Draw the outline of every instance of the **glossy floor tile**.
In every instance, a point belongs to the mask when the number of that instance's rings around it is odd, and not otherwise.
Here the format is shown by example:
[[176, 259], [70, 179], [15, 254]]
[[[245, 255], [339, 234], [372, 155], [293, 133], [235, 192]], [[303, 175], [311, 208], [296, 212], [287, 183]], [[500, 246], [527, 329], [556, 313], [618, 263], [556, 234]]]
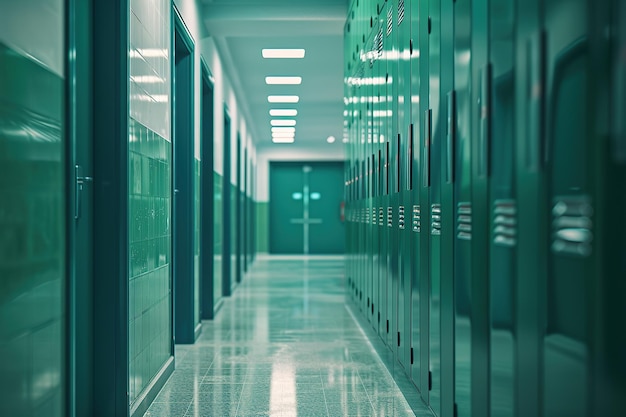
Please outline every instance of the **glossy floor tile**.
[[416, 395], [405, 397], [346, 306], [343, 270], [344, 261], [340, 258], [263, 257], [258, 259], [232, 297], [226, 299], [215, 320], [203, 322], [202, 335], [194, 345], [176, 345], [176, 370], [145, 415], [151, 417], [188, 416], [300, 416], [305, 417], [328, 416], [427, 416], [432, 415]]

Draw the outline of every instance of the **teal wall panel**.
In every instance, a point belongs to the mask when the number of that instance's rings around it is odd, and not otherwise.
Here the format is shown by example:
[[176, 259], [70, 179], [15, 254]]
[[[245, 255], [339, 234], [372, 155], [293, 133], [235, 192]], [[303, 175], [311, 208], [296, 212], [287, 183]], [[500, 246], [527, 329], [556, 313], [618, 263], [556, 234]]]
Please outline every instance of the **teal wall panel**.
[[65, 213], [64, 158], [65, 136], [64, 127], [65, 83], [63, 79], [31, 58], [24, 56], [0, 43], [0, 164], [2, 170], [0, 184], [0, 290], [0, 416], [20, 416], [43, 415], [55, 417], [64, 415], [65, 376], [64, 337], [66, 269], [65, 260]]
[[221, 175], [214, 173], [214, 221], [213, 225], [214, 229], [214, 266], [213, 271], [214, 281], [214, 305], [217, 306], [223, 295], [222, 284], [222, 248], [223, 244], [222, 209], [222, 188], [223, 180]]
[[256, 229], [256, 252], [265, 253], [269, 252], [269, 202], [253, 202], [255, 209], [255, 217], [256, 223], [254, 226]]
[[197, 159], [194, 159], [194, 176], [195, 180], [194, 187], [194, 247], [193, 251], [194, 255], [194, 323], [199, 324], [201, 320], [201, 302], [200, 298], [201, 294], [200, 287], [200, 208], [200, 167], [201, 161]]
[[131, 402], [136, 399], [170, 356], [171, 330], [171, 277], [170, 273], [171, 251], [171, 143], [138, 122], [131, 118], [130, 123], [131, 141], [130, 145], [129, 194], [130, 245], [129, 284], [129, 327], [130, 386]]

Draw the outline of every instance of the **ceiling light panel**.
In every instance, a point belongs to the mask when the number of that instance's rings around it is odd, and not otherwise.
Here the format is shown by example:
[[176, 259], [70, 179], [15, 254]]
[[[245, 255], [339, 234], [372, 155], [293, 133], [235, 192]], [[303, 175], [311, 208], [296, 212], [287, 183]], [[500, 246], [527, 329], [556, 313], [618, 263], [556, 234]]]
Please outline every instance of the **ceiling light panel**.
[[296, 120], [288, 119], [274, 119], [276, 120], [271, 120], [271, 126], [295, 126], [296, 124]]
[[267, 85], [298, 85], [302, 83], [302, 77], [296, 76], [268, 76], [264, 78]]
[[279, 138], [275, 137], [271, 140], [275, 143], [293, 143], [295, 142], [295, 138]]
[[272, 127], [272, 130], [271, 128], [272, 133], [285, 132], [295, 132], [295, 127]]
[[273, 103], [298, 103], [299, 101], [299, 96], [295, 95], [272, 95], [268, 96], [268, 102]]
[[290, 58], [294, 59], [304, 58], [305, 54], [305, 49], [263, 49], [262, 54], [263, 58]]
[[275, 117], [286, 116], [292, 117], [297, 116], [298, 112], [296, 109], [271, 109], [269, 112], [271, 116]]

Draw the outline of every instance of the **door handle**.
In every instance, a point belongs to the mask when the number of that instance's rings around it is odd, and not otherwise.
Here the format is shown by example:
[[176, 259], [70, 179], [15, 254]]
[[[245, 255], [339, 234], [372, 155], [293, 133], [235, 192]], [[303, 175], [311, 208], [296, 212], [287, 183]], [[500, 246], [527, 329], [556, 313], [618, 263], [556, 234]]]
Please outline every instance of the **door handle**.
[[82, 193], [85, 184], [93, 182], [93, 177], [85, 176], [81, 176], [82, 167], [79, 165], [75, 165], [75, 208], [74, 219], [77, 220], [82, 216]]

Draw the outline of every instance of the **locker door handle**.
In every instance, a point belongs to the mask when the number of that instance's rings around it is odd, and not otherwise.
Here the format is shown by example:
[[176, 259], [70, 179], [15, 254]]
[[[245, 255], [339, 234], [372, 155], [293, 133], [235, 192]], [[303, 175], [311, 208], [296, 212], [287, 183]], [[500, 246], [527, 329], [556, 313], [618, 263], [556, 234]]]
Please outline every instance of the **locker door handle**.
[[93, 182], [93, 178], [88, 176], [81, 176], [82, 167], [79, 165], [75, 165], [75, 208], [74, 219], [77, 220], [82, 216], [82, 193], [85, 184]]
[[447, 93], [447, 119], [446, 152], [446, 180], [448, 184], [454, 182], [454, 151], [456, 130], [455, 132], [456, 124], [456, 113], [455, 91], [453, 90]]
[[527, 41], [526, 50], [526, 71], [527, 77], [526, 84], [526, 119], [525, 152], [526, 168], [533, 172], [539, 171], [543, 157], [544, 137], [543, 127], [544, 123], [545, 89], [545, 37], [543, 32], [533, 36]]
[[430, 187], [431, 181], [430, 174], [431, 176], [431, 154], [432, 116], [432, 109], [425, 110], [424, 121], [424, 157], [423, 180], [423, 187]]
[[478, 175], [481, 177], [489, 176], [489, 159], [491, 135], [491, 130], [490, 126], [491, 120], [490, 114], [492, 110], [491, 107], [491, 64], [487, 64], [481, 72], [480, 84], [479, 109], [479, 126], [480, 130], [479, 135], [479, 158]]

